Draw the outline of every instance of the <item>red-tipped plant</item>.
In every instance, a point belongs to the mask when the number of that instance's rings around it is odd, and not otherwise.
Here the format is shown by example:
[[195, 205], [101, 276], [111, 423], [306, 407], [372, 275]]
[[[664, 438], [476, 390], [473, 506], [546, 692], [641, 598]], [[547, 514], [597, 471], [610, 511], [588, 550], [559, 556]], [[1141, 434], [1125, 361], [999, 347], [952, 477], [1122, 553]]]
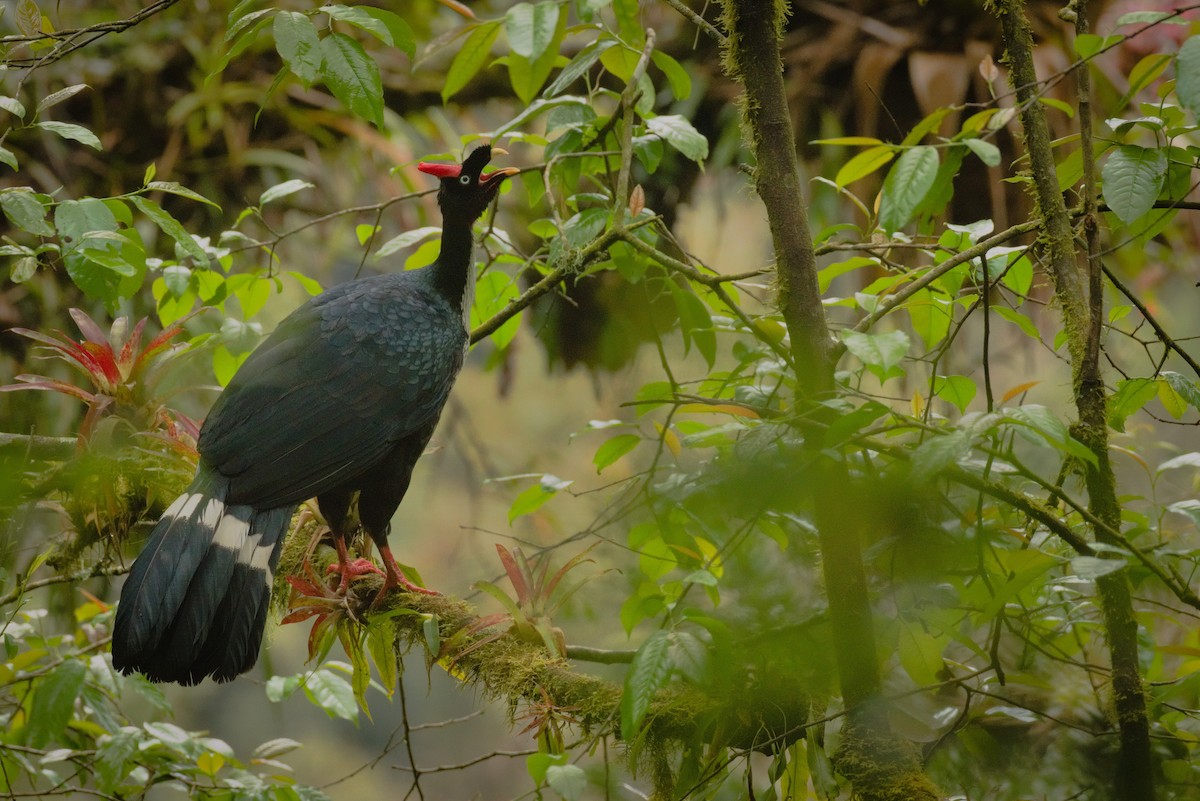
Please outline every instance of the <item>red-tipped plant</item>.
[[88, 441], [101, 417], [120, 412], [142, 424], [145, 429], [164, 432], [174, 441], [195, 440], [199, 429], [194, 421], [163, 406], [152, 392], [159, 368], [187, 346], [170, 341], [183, 330], [181, 321], [161, 332], [143, 345], [143, 334], [148, 319], [142, 318], [129, 332], [128, 317], [116, 318], [107, 334], [82, 310], [71, 308], [70, 314], [84, 338], [77, 341], [59, 330], [52, 336], [23, 328], [12, 328], [14, 332], [45, 346], [51, 351], [51, 357], [61, 359], [82, 372], [92, 385], [88, 389], [46, 376], [26, 374], [16, 376], [16, 384], [0, 386], [0, 391], [37, 390], [58, 392], [84, 401], [89, 408], [77, 434], [81, 447]]

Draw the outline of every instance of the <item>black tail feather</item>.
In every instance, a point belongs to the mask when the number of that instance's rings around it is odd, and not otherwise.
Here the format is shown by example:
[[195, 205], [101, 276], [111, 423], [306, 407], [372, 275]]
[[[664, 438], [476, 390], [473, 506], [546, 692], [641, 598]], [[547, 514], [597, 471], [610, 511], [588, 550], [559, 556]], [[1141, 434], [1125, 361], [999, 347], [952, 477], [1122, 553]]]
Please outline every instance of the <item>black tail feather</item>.
[[122, 590], [114, 627], [112, 651], [114, 666], [124, 673], [139, 671], [151, 680], [196, 684], [209, 675], [224, 682], [249, 669], [256, 660], [265, 622], [273, 570], [293, 509], [286, 507], [259, 511], [247, 506], [226, 506], [227, 481], [202, 467], [191, 487], [164, 514], [135, 563]]

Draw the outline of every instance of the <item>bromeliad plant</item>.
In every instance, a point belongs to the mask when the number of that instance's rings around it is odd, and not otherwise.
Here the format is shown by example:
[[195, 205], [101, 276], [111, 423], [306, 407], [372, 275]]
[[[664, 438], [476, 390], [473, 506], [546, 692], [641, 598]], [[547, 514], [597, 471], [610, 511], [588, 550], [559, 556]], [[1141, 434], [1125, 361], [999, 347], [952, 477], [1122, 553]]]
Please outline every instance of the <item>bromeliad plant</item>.
[[116, 318], [107, 335], [93, 319], [80, 309], [72, 308], [70, 314], [85, 339], [78, 341], [59, 330], [52, 336], [23, 328], [13, 328], [14, 332], [49, 348], [52, 358], [60, 359], [83, 372], [91, 385], [90, 389], [46, 376], [26, 374], [16, 376], [17, 383], [0, 387], [0, 392], [24, 390], [52, 391], [80, 399], [89, 406], [78, 432], [78, 442], [81, 449], [90, 441], [100, 420], [108, 415], [117, 415], [128, 420], [140, 431], [163, 432], [174, 442], [193, 450], [198, 431], [197, 422], [165, 406], [154, 390], [166, 366], [188, 348], [187, 344], [171, 342], [182, 330], [186, 317], [142, 344], [147, 318], [140, 319], [130, 332], [127, 317]]

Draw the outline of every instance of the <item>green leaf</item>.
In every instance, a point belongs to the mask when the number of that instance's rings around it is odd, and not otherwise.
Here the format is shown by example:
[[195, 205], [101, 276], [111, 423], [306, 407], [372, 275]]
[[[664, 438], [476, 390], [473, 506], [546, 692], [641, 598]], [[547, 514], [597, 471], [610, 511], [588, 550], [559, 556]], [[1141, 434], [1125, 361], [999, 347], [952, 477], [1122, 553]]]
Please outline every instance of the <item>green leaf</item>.
[[709, 147], [707, 139], [695, 129], [687, 119], [679, 115], [662, 115], [645, 121], [650, 132], [660, 137], [686, 157], [700, 164], [708, 157]]
[[55, 230], [46, 220], [46, 208], [30, 187], [18, 187], [0, 190], [0, 207], [8, 218], [21, 229], [39, 236], [54, 236]]
[[1192, 36], [1185, 41], [1179, 50], [1176, 60], [1175, 70], [1176, 74], [1176, 93], [1184, 107], [1188, 109], [1194, 117], [1200, 117], [1200, 37]]
[[221, 208], [217, 203], [182, 185], [177, 182], [150, 181], [146, 186], [147, 190], [164, 192], [189, 199], [209, 205], [219, 210]]
[[546, 90], [544, 96], [548, 98], [561, 94], [575, 81], [587, 73], [600, 58], [604, 51], [617, 44], [613, 39], [601, 39], [587, 45], [572, 58]]
[[711, 315], [708, 309], [700, 298], [688, 288], [681, 287], [673, 282], [667, 282], [675, 304], [686, 354], [694, 344], [711, 369], [715, 363], [717, 343]]
[[505, 30], [511, 50], [516, 54], [530, 60], [537, 60], [546, 50], [553, 40], [560, 14], [560, 6], [552, 0], [545, 0], [535, 4], [520, 2], [510, 8], [505, 16]]
[[925, 288], [915, 293], [904, 305], [905, 310], [909, 313], [914, 330], [922, 340], [927, 350], [931, 350], [944, 340], [949, 331], [954, 307], [952, 302]]
[[273, 23], [273, 31], [276, 49], [286, 65], [306, 86], [310, 86], [319, 78], [322, 61], [321, 42], [317, 31], [308, 15], [290, 11], [280, 11], [275, 17]]
[[33, 748], [44, 748], [47, 744], [60, 740], [73, 714], [76, 700], [83, 688], [88, 669], [84, 662], [76, 659], [67, 659], [36, 684], [25, 734], [26, 743]]
[[607, 225], [610, 213], [609, 209], [600, 207], [591, 207], [582, 210], [567, 220], [563, 225], [561, 232], [562, 239], [570, 246], [576, 248], [581, 248], [587, 245], [603, 231]]
[[1125, 95], [1131, 98], [1135, 96], [1151, 83], [1159, 77], [1172, 62], [1172, 56], [1164, 53], [1152, 53], [1142, 58], [1129, 73], [1129, 87]]
[[119, 226], [118, 222], [112, 211], [103, 201], [95, 198], [83, 198], [79, 200], [65, 200], [59, 203], [55, 210], [54, 220], [60, 237], [70, 245], [76, 246], [82, 243], [87, 233], [98, 231], [116, 232]]
[[1124, 559], [1116, 558], [1107, 558], [1091, 556], [1077, 556], [1070, 560], [1071, 568], [1077, 576], [1090, 581], [1120, 571], [1128, 565]]
[[890, 170], [884, 182], [880, 200], [879, 226], [888, 232], [896, 231], [909, 222], [918, 206], [932, 187], [937, 176], [939, 161], [937, 150], [929, 146], [918, 146], [909, 149], [903, 153]]
[[1166, 178], [1167, 164], [1166, 154], [1158, 148], [1145, 148], [1134, 145], [1122, 145], [1109, 154], [1102, 169], [1102, 193], [1105, 202], [1122, 222], [1129, 224], [1150, 210], [1158, 197]]
[[893, 160], [896, 154], [896, 148], [888, 144], [870, 148], [854, 156], [839, 169], [835, 177], [835, 183], [840, 187], [844, 187], [876, 171]]
[[655, 49], [651, 55], [652, 61], [663, 73], [666, 77], [676, 100], [684, 100], [690, 96], [692, 87], [690, 75], [686, 69], [677, 61], [665, 52]]
[[540, 786], [546, 781], [548, 769], [552, 766], [568, 764], [569, 755], [565, 753], [559, 754], [552, 754], [544, 752], [537, 752], [530, 755], [526, 761], [526, 767], [529, 774], [536, 784]]
[[629, 44], [634, 45], [640, 48], [645, 39], [645, 33], [640, 20], [639, 0], [612, 0], [612, 9], [618, 24], [618, 34]]
[[18, 117], [23, 119], [26, 113], [24, 105], [17, 98], [6, 96], [0, 96], [0, 109], [3, 109]]
[[911, 679], [919, 685], [936, 685], [941, 679], [943, 664], [942, 653], [945, 646], [945, 641], [926, 631], [918, 624], [906, 623], [901, 626], [898, 653], [900, 663]]
[[931, 437], [923, 442], [913, 451], [911, 462], [913, 480], [918, 483], [923, 483], [934, 478], [946, 468], [955, 463], [969, 453], [971, 445], [971, 438], [965, 430], [955, 430], [947, 434]]
[[379, 128], [383, 128], [383, 97], [382, 82], [378, 66], [366, 53], [362, 46], [354, 39], [344, 34], [333, 33], [321, 40], [320, 47], [322, 58], [321, 77], [334, 95], [354, 114], [371, 122]]
[[936, 396], [956, 406], [960, 411], [965, 413], [966, 409], [974, 398], [977, 392], [977, 387], [974, 381], [967, 377], [958, 375], [944, 376], [939, 375], [934, 377], [934, 392]]
[[1035, 431], [1043, 438], [1062, 452], [1076, 457], [1093, 465], [1097, 463], [1096, 455], [1083, 444], [1071, 436], [1066, 425], [1045, 406], [1034, 404], [1029, 404], [1015, 408], [1003, 410], [1005, 417], [1024, 425], [1016, 427], [1017, 433], [1030, 442], [1041, 444], [1042, 440], [1037, 436], [1027, 432], [1029, 428]]
[[627, 743], [634, 742], [655, 694], [664, 686], [670, 674], [669, 637], [666, 631], [658, 631], [645, 641], [636, 653], [626, 675], [620, 706], [621, 729], [622, 737]]
[[25, 256], [13, 262], [10, 271], [10, 278], [13, 283], [22, 283], [32, 277], [36, 272], [38, 265], [38, 259], [34, 256]]
[[899, 330], [878, 334], [863, 333], [847, 329], [840, 332], [843, 341], [849, 351], [869, 367], [874, 367], [885, 373], [899, 364], [907, 353], [910, 343], [906, 333]]
[[547, 784], [566, 801], [578, 801], [583, 797], [588, 785], [587, 775], [583, 769], [577, 765], [568, 764], [564, 765], [551, 765], [547, 767], [545, 775]]
[[1005, 306], [991, 305], [990, 310], [998, 316], [1003, 319], [1018, 326], [1026, 335], [1033, 339], [1040, 341], [1040, 333], [1031, 319], [1027, 315]]
[[70, 98], [84, 90], [90, 88], [87, 84], [82, 84], [68, 86], [52, 93], [43, 98], [37, 105], [37, 112], [39, 113]]
[[305, 693], [312, 703], [324, 710], [329, 717], [357, 722], [359, 708], [356, 703], [352, 686], [345, 679], [329, 670], [322, 668], [309, 674], [303, 684]]
[[204, 250], [179, 222], [156, 203], [148, 198], [134, 195], [129, 197], [129, 201], [175, 241], [183, 252], [193, 259], [196, 263], [206, 268], [209, 266], [209, 259]]
[[102, 150], [102, 144], [96, 135], [88, 129], [76, 124], [53, 121], [42, 121], [31, 126], [49, 131], [63, 138], [80, 142], [97, 150]]
[[551, 33], [551, 40], [538, 57], [532, 58], [516, 54], [509, 56], [507, 64], [511, 85], [521, 101], [527, 105], [532, 102], [545, 83], [558, 59], [558, 48], [566, 32], [566, 15], [558, 15], [556, 26]]
[[362, 6], [349, 6], [338, 4], [320, 6], [320, 11], [339, 21], [345, 22], [367, 32], [388, 46], [392, 46], [395, 44], [390, 28], [368, 11], [368, 7]]
[[[476, 327], [502, 311], [520, 296], [520, 289], [515, 279], [497, 270], [492, 270], [481, 276], [476, 285], [474, 301], [471, 308], [470, 323], [472, 328]], [[510, 344], [519, 329], [522, 314], [518, 313], [508, 318], [500, 328], [490, 335], [489, 340], [496, 349], [501, 350]]]
[[439, 235], [441, 231], [441, 227], [427, 226], [407, 231], [390, 239], [381, 246], [375, 256], [378, 261], [397, 252]]
[[1171, 383], [1161, 376], [1157, 382], [1157, 391], [1158, 397], [1164, 408], [1173, 418], [1178, 420], [1186, 413], [1188, 405], [1185, 399], [1179, 394]]
[[538, 509], [559, 492], [574, 483], [549, 474], [542, 476], [538, 482], [522, 491], [514, 500], [509, 509], [508, 518], [510, 525], [519, 517], [530, 514]]
[[993, 167], [998, 166], [1001, 161], [1001, 153], [999, 148], [995, 145], [985, 140], [976, 138], [963, 139], [963, 143], [982, 161], [988, 166]]
[[640, 436], [626, 433], [618, 435], [609, 439], [598, 448], [593, 458], [598, 473], [599, 473], [638, 446], [642, 440]]
[[300, 179], [291, 179], [280, 184], [270, 187], [263, 192], [259, 200], [259, 205], [265, 205], [271, 202], [297, 192], [315, 186], [311, 183]]
[[390, 10], [368, 6], [359, 6], [360, 9], [383, 24], [391, 36], [391, 41], [387, 43], [398, 48], [410, 58], [414, 58], [416, 51], [416, 41], [414, 33], [408, 23], [398, 15]]
[[1172, 371], [1163, 371], [1160, 375], [1161, 379], [1171, 386], [1175, 393], [1193, 408], [1200, 409], [1200, 386], [1193, 380], [1182, 374]]
[[501, 29], [501, 21], [493, 21], [477, 26], [466, 39], [453, 60], [447, 73], [442, 91], [442, 98], [444, 103], [464, 87], [484, 65], [490, 56], [491, 48]]
[[0, 162], [8, 166], [15, 171], [19, 169], [19, 163], [14, 153], [6, 148], [0, 146]]
[[1118, 432], [1124, 432], [1127, 418], [1138, 411], [1158, 393], [1157, 381], [1149, 378], [1136, 378], [1118, 381], [1117, 390], [1110, 398], [1108, 405], [1108, 425]]

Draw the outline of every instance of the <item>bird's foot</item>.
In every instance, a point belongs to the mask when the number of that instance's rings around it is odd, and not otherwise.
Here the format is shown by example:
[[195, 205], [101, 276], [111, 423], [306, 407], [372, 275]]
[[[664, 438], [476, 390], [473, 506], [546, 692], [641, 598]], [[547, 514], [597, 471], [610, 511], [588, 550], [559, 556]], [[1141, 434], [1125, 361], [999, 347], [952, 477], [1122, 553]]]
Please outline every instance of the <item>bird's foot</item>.
[[365, 558], [359, 558], [352, 561], [339, 562], [328, 566], [327, 575], [340, 574], [341, 578], [337, 589], [338, 594], [345, 594], [351, 581], [370, 574], [382, 575], [386, 576], [385, 572], [369, 560]]
[[382, 545], [379, 549], [384, 562], [384, 568], [385, 582], [371, 605], [371, 609], [376, 609], [391, 590], [398, 587], [410, 593], [426, 595], [441, 595], [438, 591], [423, 587], [413, 583], [406, 577], [395, 560], [389, 547]]

